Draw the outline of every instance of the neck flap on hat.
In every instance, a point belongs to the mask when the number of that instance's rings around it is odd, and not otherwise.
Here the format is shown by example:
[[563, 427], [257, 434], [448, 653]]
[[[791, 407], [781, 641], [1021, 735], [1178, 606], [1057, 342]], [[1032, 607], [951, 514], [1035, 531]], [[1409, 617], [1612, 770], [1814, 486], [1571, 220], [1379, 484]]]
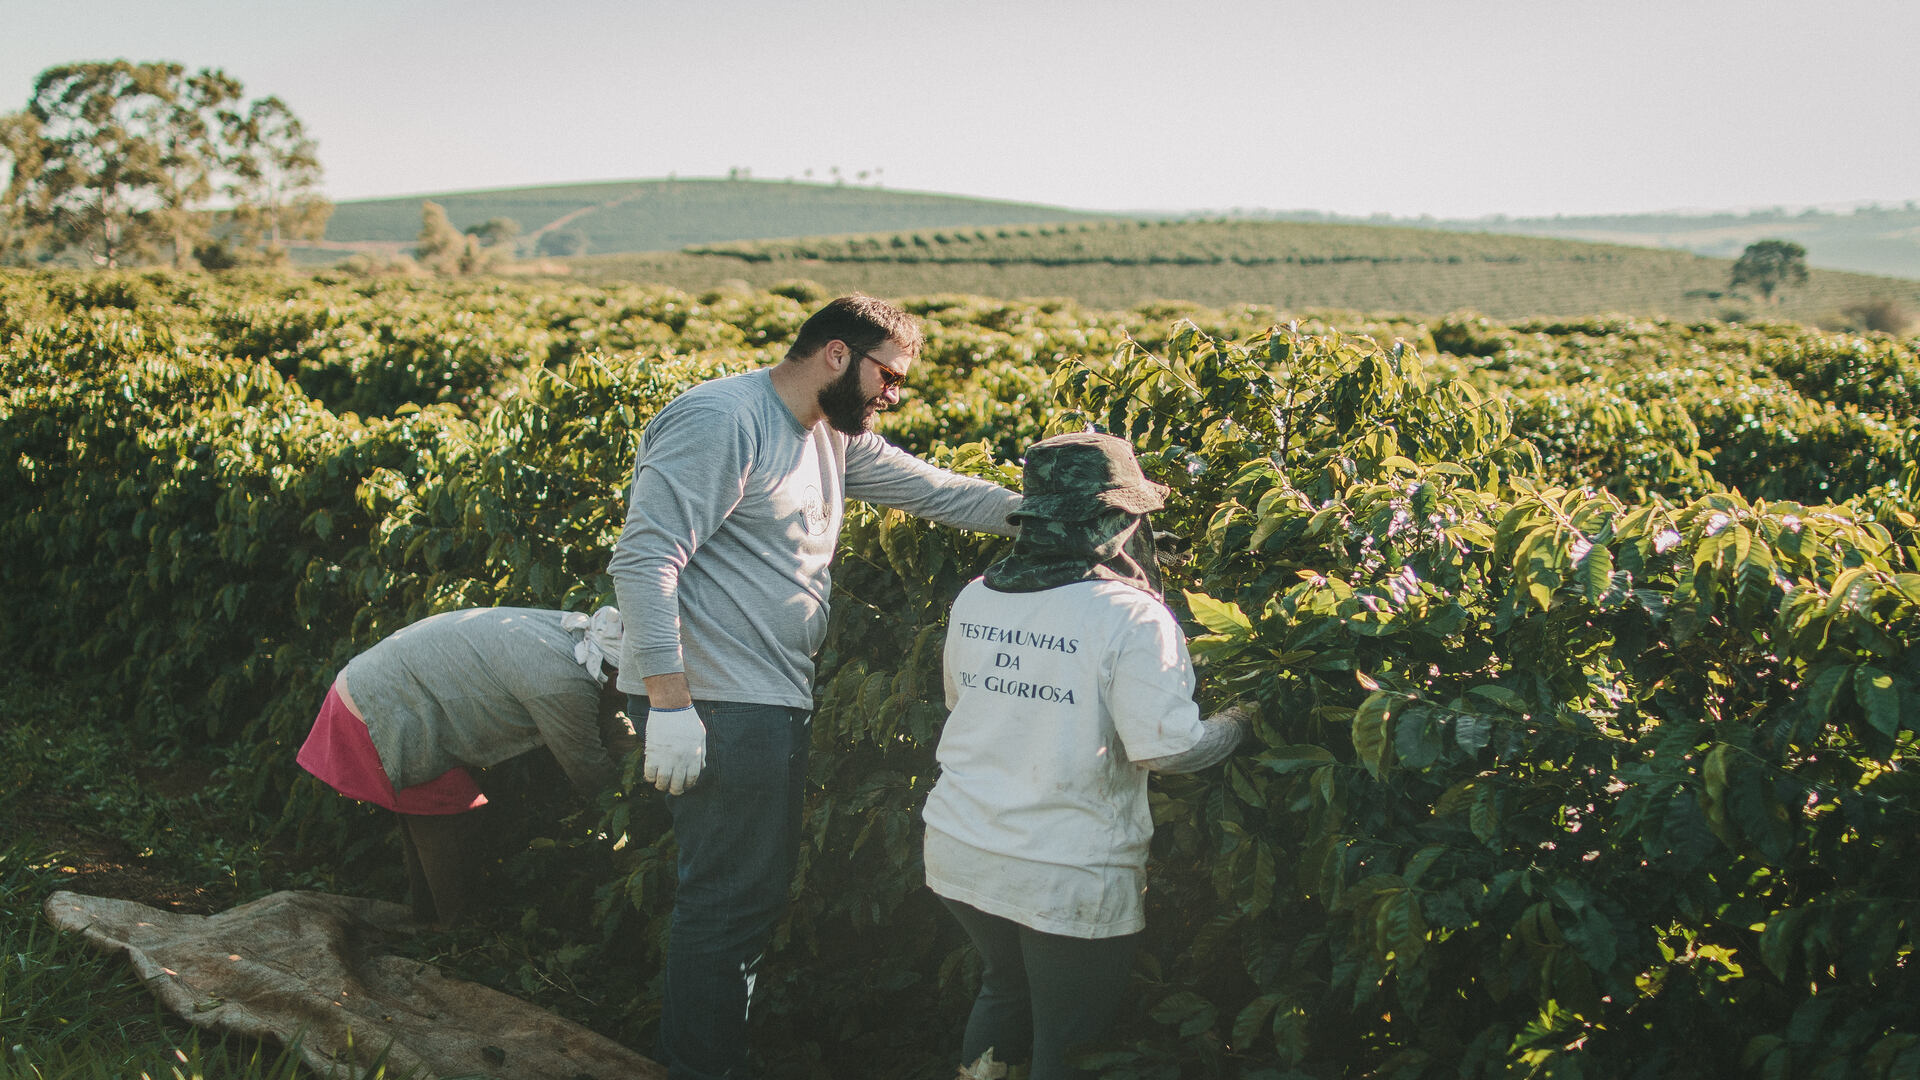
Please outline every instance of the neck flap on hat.
[[1011, 554], [987, 567], [984, 577], [986, 586], [1000, 592], [1035, 592], [1087, 580], [1106, 579], [1128, 584], [1161, 598], [1162, 588], [1151, 526], [1146, 515], [1109, 508], [1096, 516], [1077, 521], [1028, 516], [1019, 520], [1020, 530]]

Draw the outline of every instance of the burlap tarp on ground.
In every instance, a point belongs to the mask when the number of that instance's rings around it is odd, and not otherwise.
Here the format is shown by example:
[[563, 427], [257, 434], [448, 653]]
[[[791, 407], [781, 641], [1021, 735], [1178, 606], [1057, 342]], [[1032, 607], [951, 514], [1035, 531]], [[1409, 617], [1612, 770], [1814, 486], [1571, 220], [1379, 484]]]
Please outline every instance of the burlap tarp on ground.
[[500, 991], [446, 976], [432, 965], [374, 952], [382, 936], [414, 932], [407, 909], [396, 904], [314, 892], [279, 892], [212, 916], [179, 915], [132, 902], [59, 891], [48, 897], [43, 910], [55, 927], [82, 933], [101, 950], [123, 953], [164, 1006], [198, 1027], [298, 1046], [304, 1063], [325, 1078], [359, 1077], [378, 1060], [388, 1076], [487, 1077], [496, 1080], [665, 1080], [664, 1067], [600, 1035]]

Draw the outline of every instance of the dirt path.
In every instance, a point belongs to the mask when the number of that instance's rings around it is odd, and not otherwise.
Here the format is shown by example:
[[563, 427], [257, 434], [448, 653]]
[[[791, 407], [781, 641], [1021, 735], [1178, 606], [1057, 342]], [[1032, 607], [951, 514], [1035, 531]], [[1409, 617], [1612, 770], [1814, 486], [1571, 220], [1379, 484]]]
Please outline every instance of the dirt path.
[[72, 796], [58, 794], [47, 796], [24, 795], [13, 807], [13, 826], [30, 838], [62, 877], [62, 888], [83, 894], [135, 901], [159, 909], [185, 914], [208, 915], [222, 909], [232, 900], [207, 887], [187, 883], [125, 841], [91, 831], [82, 824], [92, 815]]
[[597, 204], [586, 206], [569, 212], [525, 234], [524, 241], [537, 244], [539, 237], [549, 232], [563, 227], [588, 214], [614, 208], [642, 198], [646, 193], [644, 189], [636, 188], [623, 196]]

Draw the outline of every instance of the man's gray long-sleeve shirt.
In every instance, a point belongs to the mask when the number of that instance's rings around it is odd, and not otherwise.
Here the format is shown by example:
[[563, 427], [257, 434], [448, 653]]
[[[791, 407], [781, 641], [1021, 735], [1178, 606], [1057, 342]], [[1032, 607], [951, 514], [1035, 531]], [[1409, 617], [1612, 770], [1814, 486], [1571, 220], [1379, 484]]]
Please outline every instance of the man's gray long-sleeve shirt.
[[811, 708], [815, 656], [826, 633], [831, 585], [830, 569], [848, 497], [900, 509], [954, 527], [1013, 536], [1005, 515], [1019, 504], [1020, 495], [992, 483], [939, 469], [901, 451], [873, 433], [849, 437], [823, 422], [805, 429], [776, 393], [769, 368], [703, 383], [674, 399], [648, 423], [638, 449], [626, 523], [608, 566], [627, 627], [619, 688], [638, 695], [647, 676], [683, 671], [695, 698]]

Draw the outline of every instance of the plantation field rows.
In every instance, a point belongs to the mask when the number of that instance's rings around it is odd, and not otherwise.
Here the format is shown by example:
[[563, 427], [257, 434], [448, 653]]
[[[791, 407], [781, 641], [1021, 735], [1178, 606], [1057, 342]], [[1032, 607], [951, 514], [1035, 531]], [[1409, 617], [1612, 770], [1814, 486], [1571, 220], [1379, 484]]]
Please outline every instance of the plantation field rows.
[[[965, 272], [976, 263], [804, 263], [701, 256], [778, 274], [776, 291], [558, 282], [0, 273], [0, 643], [36, 678], [86, 681], [93, 698], [65, 729], [42, 706], [9, 733], [0, 812], [57, 788], [82, 800], [127, 755], [209, 768], [190, 805], [244, 824], [218, 858], [194, 815], [107, 807], [102, 827], [140, 833], [186, 877], [230, 876], [208, 895], [237, 900], [291, 885], [396, 896], [403, 886], [380, 819], [304, 778], [291, 758], [338, 666], [388, 632], [434, 611], [480, 603], [587, 608], [613, 597], [605, 571], [637, 435], [657, 408], [696, 381], [772, 362], [842, 270], [921, 317], [927, 351], [883, 429], [902, 446], [959, 470], [1017, 484], [1023, 446], [1091, 423], [1133, 439], [1147, 472], [1173, 489], [1154, 526], [1177, 537], [1167, 597], [1191, 633], [1206, 707], [1254, 703], [1256, 732], [1223, 767], [1155, 781], [1149, 922], [1119, 1036], [1096, 1060], [1112, 1078], [1920, 1076], [1920, 860], [1914, 738], [1920, 714], [1920, 339], [1821, 331], [1802, 324], [1599, 315], [1359, 314], [1286, 305], [1164, 303], [1123, 309], [892, 288], [895, 272]], [[836, 567], [834, 616], [821, 667], [800, 873], [763, 984], [755, 1038], [769, 1076], [947, 1076], [976, 973], [961, 937], [920, 882], [918, 827], [941, 723], [939, 652], [947, 603], [1006, 543], [853, 506]], [[630, 780], [591, 806], [563, 804], [527, 763], [528, 826], [503, 839], [492, 922], [419, 951], [643, 1049], [650, 1046], [673, 877], [662, 808]], [[76, 1061], [77, 1043], [41, 1008], [7, 1068]], [[44, 885], [57, 858], [23, 835], [0, 847], [10, 899]], [[1385, 273], [1406, 263], [1244, 266]]]
[[[879, 175], [855, 175], [834, 183], [809, 179], [674, 179], [572, 184], [344, 201], [338, 204], [327, 226], [327, 244], [399, 251], [413, 243], [419, 229], [421, 199], [438, 201], [462, 229], [504, 216], [521, 224], [524, 244], [542, 229], [576, 230], [592, 253], [671, 252], [688, 246], [773, 238], [822, 237], [896, 230], [908, 235], [984, 227], [1059, 225], [1116, 220], [1127, 226], [1211, 216], [1208, 212], [1092, 211], [881, 188]], [[1910, 202], [1903, 207], [1871, 206], [1844, 212], [1755, 208], [1736, 213], [1678, 213], [1588, 217], [1443, 219], [1374, 217], [1352, 218], [1311, 211], [1235, 210], [1228, 216], [1251, 222], [1302, 222], [1354, 228], [1362, 232], [1434, 232], [1527, 236], [1680, 251], [1731, 260], [1752, 242], [1770, 238], [1800, 242], [1812, 267], [1920, 280], [1919, 206]], [[305, 251], [302, 258], [337, 259], [337, 252]]]
[[[1091, 216], [1057, 207], [827, 184], [689, 179], [544, 186], [531, 188], [459, 192], [431, 196], [462, 229], [495, 218], [511, 218], [529, 233], [554, 226], [578, 232], [590, 252], [674, 251], [687, 246], [741, 238], [852, 232], [872, 229], [923, 228], [1061, 222]], [[334, 244], [410, 246], [420, 227], [421, 197], [340, 202], [327, 223], [326, 240]]]
[[571, 261], [572, 272], [586, 281], [658, 281], [698, 292], [735, 283], [762, 289], [800, 278], [834, 291], [862, 288], [891, 296], [949, 292], [1002, 296], [1061, 297], [1094, 307], [1130, 306], [1145, 297], [1215, 306], [1256, 303], [1288, 312], [1322, 308], [1401, 312], [1431, 318], [1466, 308], [1498, 317], [1576, 316], [1605, 311], [1632, 311], [1682, 319], [1778, 317], [1838, 327], [1847, 324], [1847, 309], [1875, 299], [1920, 316], [1920, 281], [1814, 269], [1807, 284], [1779, 291], [1775, 303], [1729, 291], [1730, 261], [1671, 251], [1539, 238], [1394, 227], [1259, 221], [1119, 221], [939, 229], [699, 246], [675, 253], [587, 256]]

